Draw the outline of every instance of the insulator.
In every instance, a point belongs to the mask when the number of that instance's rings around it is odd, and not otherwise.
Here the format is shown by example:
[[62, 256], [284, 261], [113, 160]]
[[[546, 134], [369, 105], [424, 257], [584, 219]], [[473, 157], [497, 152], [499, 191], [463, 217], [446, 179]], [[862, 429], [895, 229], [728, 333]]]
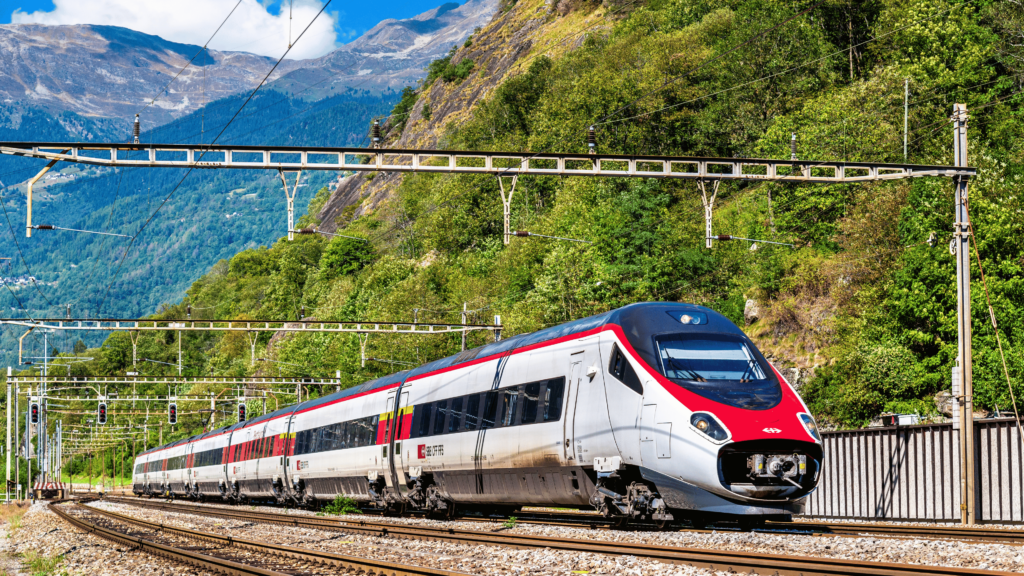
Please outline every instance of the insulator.
[[527, 231], [516, 231], [515, 230], [514, 235], [518, 237], [529, 237], [530, 233]]
[[295, 233], [302, 234], [313, 234], [317, 231], [311, 228], [303, 228], [301, 229], [295, 230]]
[[381, 143], [381, 129], [380, 125], [379, 120], [374, 120], [371, 132], [372, 136], [373, 148], [379, 148]]
[[40, 225], [33, 227], [40, 230], [53, 230], [55, 226], [51, 225]]
[[300, 318], [298, 319], [302, 320], [306, 315], [306, 310], [304, 305], [302, 305], [301, 307]]
[[140, 125], [139, 114], [136, 114], [133, 129], [134, 143], [137, 144], [139, 143], [140, 131]]
[[191, 319], [191, 308], [190, 304], [188, 304], [186, 310], [188, 319]]
[[590, 126], [588, 130], [587, 137], [587, 141], [589, 152], [592, 154], [596, 154], [596, 132], [594, 126]]
[[732, 239], [731, 235], [718, 235], [717, 238], [719, 240], [723, 240], [725, 241], [732, 240]]
[[790, 145], [791, 151], [791, 160], [797, 160], [797, 138], [795, 133], [792, 133]]

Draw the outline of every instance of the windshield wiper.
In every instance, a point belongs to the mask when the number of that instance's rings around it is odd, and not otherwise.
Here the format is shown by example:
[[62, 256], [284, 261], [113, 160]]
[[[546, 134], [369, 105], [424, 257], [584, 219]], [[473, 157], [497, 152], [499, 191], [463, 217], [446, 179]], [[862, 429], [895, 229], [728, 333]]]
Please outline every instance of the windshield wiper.
[[676, 364], [676, 359], [670, 356], [669, 359], [671, 361], [671, 369], [677, 372], [681, 372], [690, 376], [689, 380], [690, 379], [699, 382], [707, 382], [707, 380], [694, 370], [683, 367]]

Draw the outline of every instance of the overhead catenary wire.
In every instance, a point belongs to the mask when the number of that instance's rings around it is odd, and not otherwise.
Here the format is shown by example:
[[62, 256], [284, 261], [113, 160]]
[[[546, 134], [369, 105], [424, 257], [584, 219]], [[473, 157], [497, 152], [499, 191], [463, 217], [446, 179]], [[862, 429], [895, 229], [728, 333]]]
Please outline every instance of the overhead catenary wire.
[[154, 97], [141, 109], [137, 115], [142, 113], [150, 106], [154, 104], [156, 100], [193, 62], [198, 56], [206, 50], [208, 45], [222, 28], [243, 0], [239, 0], [203, 46], [200, 49], [175, 75], [172, 79], [168, 81]]
[[977, 244], [976, 236], [973, 221], [969, 216], [969, 200], [965, 199], [965, 210], [968, 215], [968, 220], [970, 228], [970, 235], [977, 261], [993, 330], [995, 336], [1003, 370], [1014, 411], [1016, 421], [1018, 429], [1018, 436], [1023, 446], [1024, 444], [1024, 426], [1021, 421], [1021, 416], [1017, 404], [1015, 395], [1009, 375], [997, 323], [995, 312], [991, 302], [991, 298], [983, 266], [980, 257], [980, 251]]
[[920, 19], [907, 25], [868, 39], [853, 46], [841, 49], [821, 57], [807, 61], [777, 73], [771, 74], [712, 93], [701, 96], [697, 98], [633, 116], [614, 120], [608, 120], [602, 119], [592, 124], [596, 126], [622, 122], [643, 117], [660, 112], [700, 101], [704, 99], [729, 92], [786, 74], [807, 66], [826, 60], [838, 55], [845, 54], [852, 48], [858, 48], [864, 45], [881, 39], [911, 27], [916, 26], [924, 22], [938, 17], [952, 10], [953, 7], [931, 16]]
[[[113, 276], [105, 291], [99, 307], [101, 312], [111, 289], [120, 275], [120, 271], [129, 252], [135, 241], [148, 226], [185, 180], [194, 170], [194, 166], [189, 168], [183, 176], [132, 237], [124, 251]], [[291, 45], [282, 55], [271, 69], [250, 94], [228, 122], [211, 142], [210, 146], [215, 145], [218, 140], [279, 66], [291, 50]], [[328, 0], [296, 39], [294, 43], [298, 42], [330, 4], [334, 0]], [[208, 150], [204, 149], [200, 156], [200, 161]]]
[[804, 10], [794, 14], [783, 21], [752, 36], [724, 52], [705, 59], [704, 61], [682, 73], [667, 80], [659, 87], [647, 92], [596, 121], [588, 125], [597, 125], [644, 99], [657, 93], [728, 55], [776, 30], [822, 5], [826, 0], [820, 0]]
[[129, 235], [106, 232], [93, 231], [69, 228], [52, 225], [41, 224], [32, 226], [33, 229], [42, 230], [57, 230], [93, 234], [129, 238]]

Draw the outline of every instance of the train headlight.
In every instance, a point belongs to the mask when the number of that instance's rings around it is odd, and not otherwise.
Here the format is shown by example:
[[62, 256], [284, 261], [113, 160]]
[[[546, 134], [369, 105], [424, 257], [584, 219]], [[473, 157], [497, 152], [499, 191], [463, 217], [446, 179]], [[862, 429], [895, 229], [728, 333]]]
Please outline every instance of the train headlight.
[[727, 429], [711, 414], [706, 412], [696, 412], [692, 414], [690, 421], [691, 426], [699, 432], [705, 435], [714, 442], [722, 442], [728, 439], [730, 435]]
[[821, 442], [821, 437], [813, 417], [806, 413], [798, 413], [798, 417], [809, 435], [817, 442]]

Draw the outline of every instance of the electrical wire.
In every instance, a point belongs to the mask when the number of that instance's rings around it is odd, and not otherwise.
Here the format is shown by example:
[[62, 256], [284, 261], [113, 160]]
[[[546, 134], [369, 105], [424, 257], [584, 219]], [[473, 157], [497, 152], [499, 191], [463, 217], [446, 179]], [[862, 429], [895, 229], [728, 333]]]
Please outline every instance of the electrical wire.
[[743, 47], [757, 40], [789, 23], [797, 18], [806, 14], [823, 4], [826, 0], [821, 0], [806, 9], [791, 16], [782, 22], [750, 37], [741, 43], [736, 45], [725, 52], [717, 54], [704, 60], [696, 66], [691, 68], [685, 72], [666, 81], [660, 86], [642, 95], [631, 102], [622, 106], [598, 120], [589, 124], [596, 125], [619, 113], [623, 110], [652, 95], [657, 93], [713, 63]]
[[[144, 231], [163, 207], [168, 202], [184, 181], [192, 173], [194, 166], [189, 168], [179, 181], [143, 224], [129, 242], [120, 260], [113, 276], [105, 291], [98, 310], [101, 311], [112, 287], [117, 280], [126, 258], [139, 235]], [[254, 89], [228, 122], [211, 142], [210, 147], [216, 144], [218, 140], [265, 83], [285, 58], [292, 48], [303, 36], [317, 19], [323, 13], [333, 0], [328, 0], [307, 26], [299, 35], [294, 42], [282, 55], [260, 83]], [[205, 149], [197, 162], [201, 160], [206, 153]]]
[[629, 117], [610, 121], [602, 120], [591, 124], [595, 126], [617, 123], [647, 116], [688, 104], [694, 103], [704, 99], [725, 93], [783, 75], [799, 69], [831, 58], [837, 55], [844, 54], [849, 50], [881, 39], [906, 29], [943, 15], [951, 11], [954, 6], [944, 11], [883, 34], [873, 37], [855, 45], [841, 49], [822, 57], [799, 64], [783, 71], [740, 84], [684, 102], [671, 105], [659, 109]]
[[1018, 436], [1024, 446], [1024, 425], [1022, 425], [1020, 413], [1018, 410], [1017, 403], [1009, 375], [994, 310], [992, 306], [990, 294], [982, 263], [980, 259], [980, 251], [977, 244], [976, 234], [972, 220], [969, 215], [969, 199], [965, 198], [965, 212], [967, 216], [971, 239], [974, 246], [974, 250], [978, 265], [993, 328], [996, 339], [1004, 374], [1008, 388], [1010, 394], [1018, 429]]
[[208, 45], [222, 28], [227, 21], [242, 2], [242, 0], [239, 0], [226, 17], [203, 46], [170, 81], [168, 81], [160, 91], [153, 97], [151, 101], [140, 110], [139, 115], [143, 112], [150, 106], [155, 103], [155, 101], [192, 63], [202, 53], [206, 50]]
[[44, 299], [51, 308], [55, 305], [40, 289], [32, 272], [31, 268], [28, 264], [16, 235], [14, 228], [2, 197], [0, 197], [0, 207], [2, 207], [8, 226], [10, 232], [16, 246], [23, 265], [26, 269], [29, 277], [36, 290]]

